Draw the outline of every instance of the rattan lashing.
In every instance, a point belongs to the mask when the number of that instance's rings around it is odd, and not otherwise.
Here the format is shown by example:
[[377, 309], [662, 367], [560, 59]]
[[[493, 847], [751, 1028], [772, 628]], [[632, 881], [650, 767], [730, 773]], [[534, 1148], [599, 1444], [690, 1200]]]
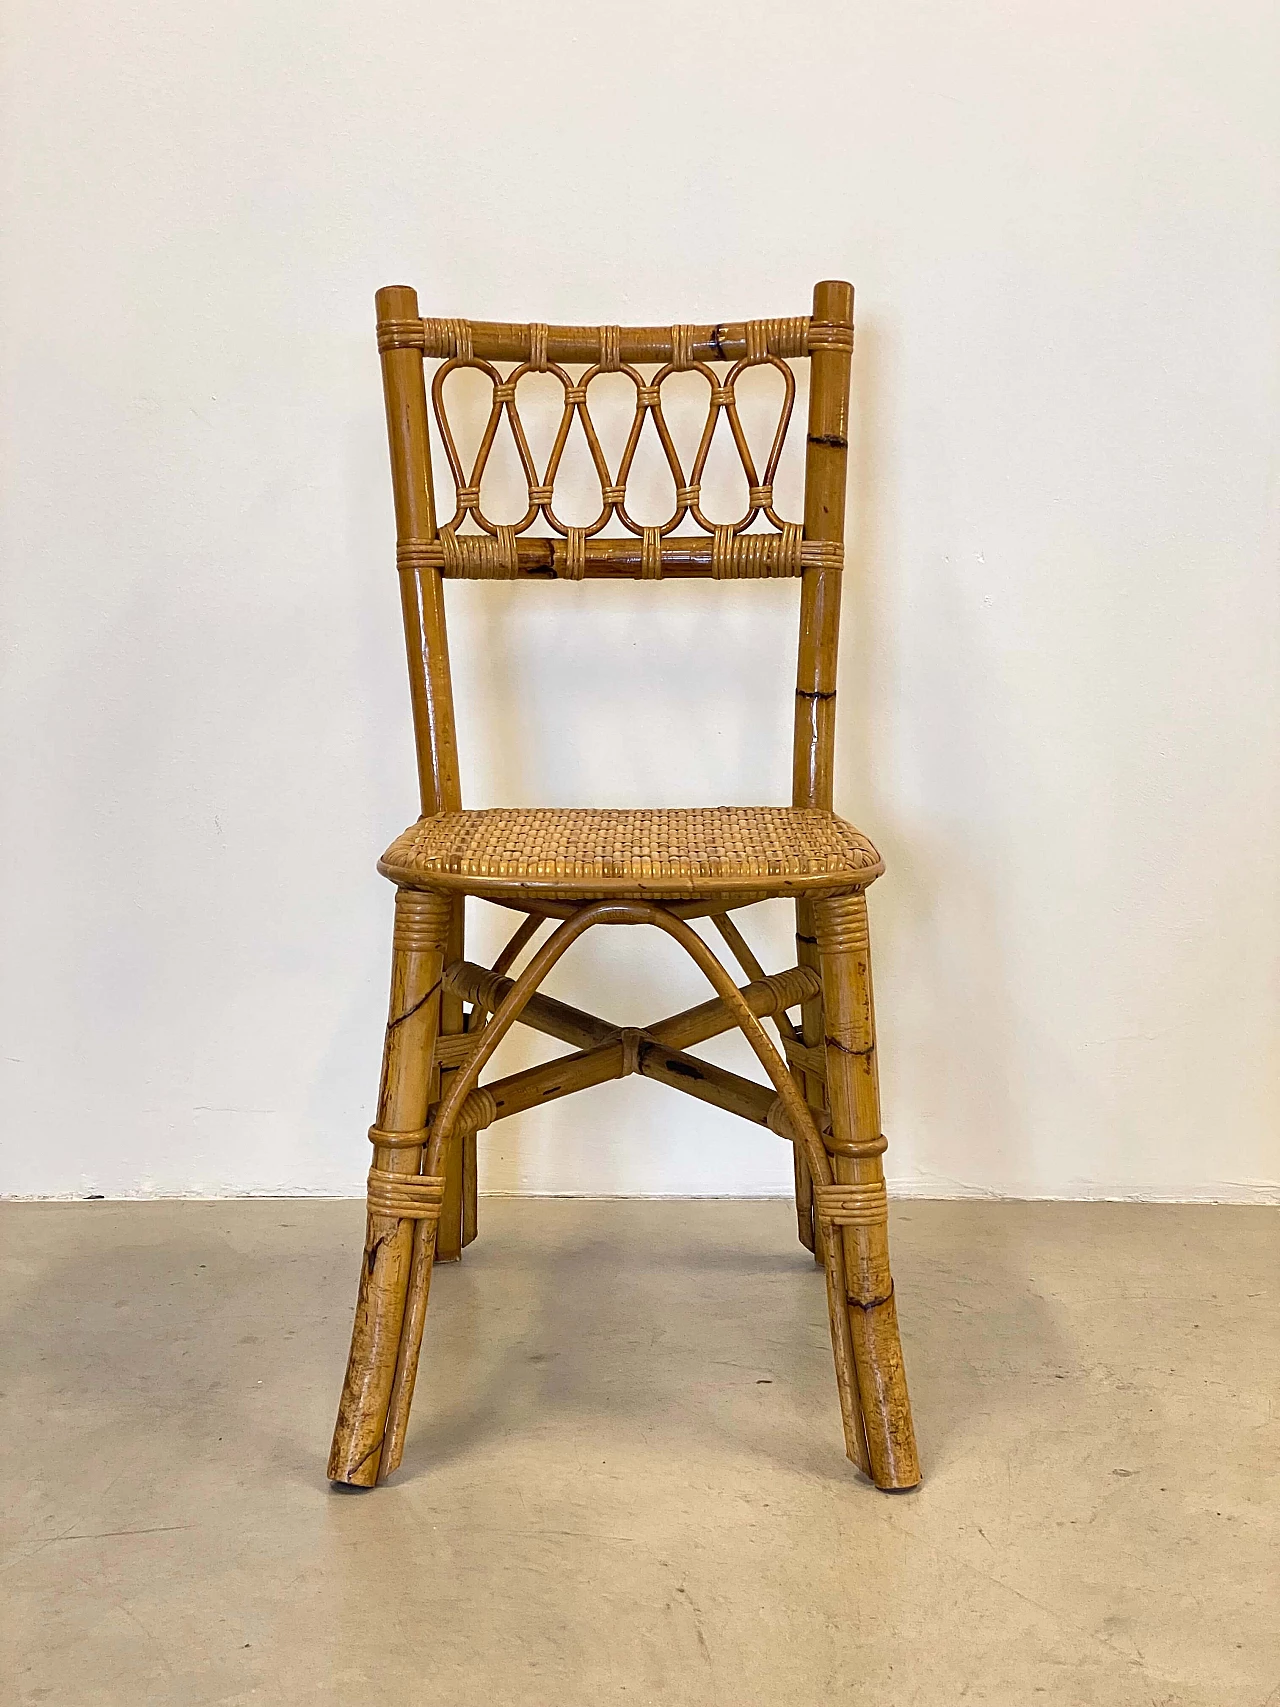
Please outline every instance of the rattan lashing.
[[[832, 778], [852, 326], [852, 290], [831, 281], [816, 287], [813, 316], [659, 327], [571, 327], [422, 318], [407, 286], [378, 292], [378, 342], [383, 366], [422, 815], [386, 852], [379, 868], [397, 884], [391, 994], [368, 1190], [368, 1222], [351, 1352], [328, 1469], [334, 1480], [368, 1486], [394, 1471], [403, 1451], [434, 1261], [456, 1258], [476, 1233], [477, 1133], [510, 1115], [609, 1080], [642, 1075], [749, 1120], [793, 1144], [799, 1237], [823, 1265], [845, 1450], [881, 1487], [911, 1487], [919, 1476], [890, 1275], [865, 890], [882, 868], [873, 844], [833, 812]], [[462, 809], [442, 586], [448, 580], [692, 576], [801, 580], [792, 805], [673, 810]], [[540, 993], [546, 975], [587, 929], [620, 924], [656, 927], [681, 944], [712, 984], [715, 999], [643, 1026], [620, 1026]], [[795, 898], [797, 966], [766, 976], [727, 910], [780, 894]], [[773, 486], [797, 391], [792, 361], [811, 360], [803, 520], [778, 513]], [[769, 453], [758, 469], [738, 418], [735, 385], [745, 370], [764, 363], [782, 372], [783, 400]], [[662, 524], [640, 523], [628, 512], [628, 483], [642, 430], [656, 432], [675, 487], [675, 512]], [[490, 410], [474, 462], [463, 467], [447, 415], [446, 380], [460, 366], [479, 370], [491, 384]], [[520, 909], [525, 917], [489, 970], [464, 960], [462, 901], [468, 893]], [[556, 511], [556, 483], [569, 433], [583, 432], [600, 487], [600, 511], [589, 525], [568, 525]], [[734, 522], [711, 521], [702, 509], [701, 485], [716, 433], [729, 433], [743, 468], [748, 507]], [[708, 383], [708, 414], [691, 464], [681, 463], [662, 413], [663, 384], [693, 371]], [[528, 490], [525, 515], [500, 525], [483, 513], [485, 470], [499, 430], [510, 431]], [[616, 467], [606, 461], [591, 413], [591, 388], [599, 374], [626, 374], [636, 389], [630, 429]], [[520, 412], [521, 384], [528, 373], [550, 374], [562, 384], [561, 418], [545, 466], [535, 465]], [[480, 1075], [515, 1022], [561, 1039], [574, 1053], [481, 1085]], [[689, 1053], [690, 1047], [736, 1025], [766, 1072], [764, 1086]], [[438, 362], [429, 393], [454, 488], [453, 511], [441, 526], [434, 502], [425, 362]], [[748, 980], [740, 989], [687, 919], [708, 914]], [[507, 976], [547, 920], [562, 920], [517, 976]], [[778, 1027], [786, 1060], [761, 1029], [763, 1015]]]

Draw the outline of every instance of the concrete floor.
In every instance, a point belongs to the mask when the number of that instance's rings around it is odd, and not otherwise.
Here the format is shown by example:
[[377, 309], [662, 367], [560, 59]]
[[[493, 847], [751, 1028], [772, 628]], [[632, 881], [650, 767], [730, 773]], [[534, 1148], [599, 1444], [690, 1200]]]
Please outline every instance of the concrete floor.
[[362, 1214], [359, 1204], [287, 1200], [202, 1204], [7, 1205], [0, 1209], [6, 1417], [0, 1449], [0, 1701], [75, 1706], [379, 1702], [590, 1707], [616, 1702], [725, 1707], [858, 1703], [910, 1707], [1047, 1702], [1095, 1707], [1259, 1707], [1280, 1702], [1280, 1214], [1264, 1209], [911, 1202], [893, 1211], [898, 1294], [927, 1483], [906, 1497], [875, 1493], [842, 1458], [820, 1275], [796, 1245], [784, 1203], [489, 1201], [464, 1264], [438, 1271], [407, 1460], [392, 1485], [368, 1495], [331, 1492], [322, 1473], [349, 1325]]

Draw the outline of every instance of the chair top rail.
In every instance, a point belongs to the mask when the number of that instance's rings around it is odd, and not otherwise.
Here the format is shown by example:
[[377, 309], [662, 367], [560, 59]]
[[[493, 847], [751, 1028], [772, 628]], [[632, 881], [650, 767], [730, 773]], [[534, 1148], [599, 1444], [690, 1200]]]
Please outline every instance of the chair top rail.
[[383, 318], [378, 321], [378, 349], [415, 348], [430, 358], [519, 362], [543, 369], [553, 363], [592, 364], [611, 372], [626, 364], [670, 364], [679, 369], [701, 362], [804, 358], [818, 350], [852, 349], [853, 325], [801, 316], [704, 324], [638, 327], [606, 326], [562, 326], [428, 318], [415, 319]]

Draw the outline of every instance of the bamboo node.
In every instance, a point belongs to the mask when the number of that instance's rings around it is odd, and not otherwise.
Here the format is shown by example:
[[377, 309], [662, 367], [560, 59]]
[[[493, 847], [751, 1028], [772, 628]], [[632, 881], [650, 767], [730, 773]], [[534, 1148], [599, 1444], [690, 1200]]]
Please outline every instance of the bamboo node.
[[864, 1182], [825, 1185], [815, 1182], [813, 1188], [814, 1202], [818, 1217], [825, 1227], [874, 1227], [886, 1224], [888, 1217], [887, 1189], [883, 1179]]
[[375, 1167], [369, 1169], [367, 1189], [368, 1212], [372, 1215], [383, 1215], [404, 1219], [418, 1219], [433, 1223], [438, 1222], [442, 1208], [445, 1188], [445, 1177], [402, 1174]]

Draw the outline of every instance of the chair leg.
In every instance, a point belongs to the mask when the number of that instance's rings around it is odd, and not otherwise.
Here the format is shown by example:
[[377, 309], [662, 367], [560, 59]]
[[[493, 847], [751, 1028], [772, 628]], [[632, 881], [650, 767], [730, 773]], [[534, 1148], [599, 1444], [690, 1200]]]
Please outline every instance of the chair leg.
[[[451, 914], [449, 897], [401, 888], [396, 896], [389, 1017], [385, 1037], [377, 1122], [370, 1135], [374, 1142], [374, 1169], [386, 1174], [417, 1176], [428, 1111], [436, 1088], [434, 1058], [440, 1015], [441, 980]], [[370, 1202], [350, 1353], [328, 1465], [329, 1480], [372, 1487], [377, 1479], [389, 1401], [395, 1372], [414, 1242], [414, 1217], [376, 1211]]]
[[825, 1012], [825, 1054], [832, 1130], [826, 1139], [836, 1184], [814, 1192], [825, 1234], [842, 1238], [853, 1352], [873, 1481], [883, 1489], [904, 1489], [917, 1485], [920, 1475], [900, 1342], [888, 1250], [888, 1214], [882, 1159], [885, 1143], [881, 1130], [866, 896], [861, 891], [816, 902], [814, 915]]
[[[812, 1252], [819, 1267], [825, 1262], [821, 1230], [814, 1212], [811, 1175], [801, 1147], [797, 1144], [794, 1148], [795, 1196], [799, 1239], [803, 1246]], [[800, 900], [796, 902], [796, 964], [817, 970], [819, 962], [812, 901]], [[820, 996], [803, 1003], [801, 1011], [800, 1033], [802, 1042], [809, 1047], [820, 1046], [823, 1035], [823, 1004]], [[791, 1073], [807, 1104], [814, 1109], [825, 1109], [825, 1088], [821, 1081], [797, 1066]]]
[[[445, 1171], [445, 1195], [436, 1239], [435, 1262], [460, 1261], [463, 1248], [475, 1235], [474, 1169], [472, 1173], [472, 1194], [468, 1205], [464, 1144], [456, 1140], [449, 1148]], [[462, 998], [445, 989], [441, 1002], [440, 1031], [443, 1036], [457, 1036], [463, 1031], [464, 1019]], [[458, 896], [453, 901], [446, 958], [449, 964], [465, 958], [463, 897]], [[456, 1068], [441, 1072], [439, 1094], [442, 1099]], [[468, 1206], [470, 1211], [470, 1239], [467, 1235]], [[474, 1156], [474, 1138], [472, 1134], [472, 1152]]]

